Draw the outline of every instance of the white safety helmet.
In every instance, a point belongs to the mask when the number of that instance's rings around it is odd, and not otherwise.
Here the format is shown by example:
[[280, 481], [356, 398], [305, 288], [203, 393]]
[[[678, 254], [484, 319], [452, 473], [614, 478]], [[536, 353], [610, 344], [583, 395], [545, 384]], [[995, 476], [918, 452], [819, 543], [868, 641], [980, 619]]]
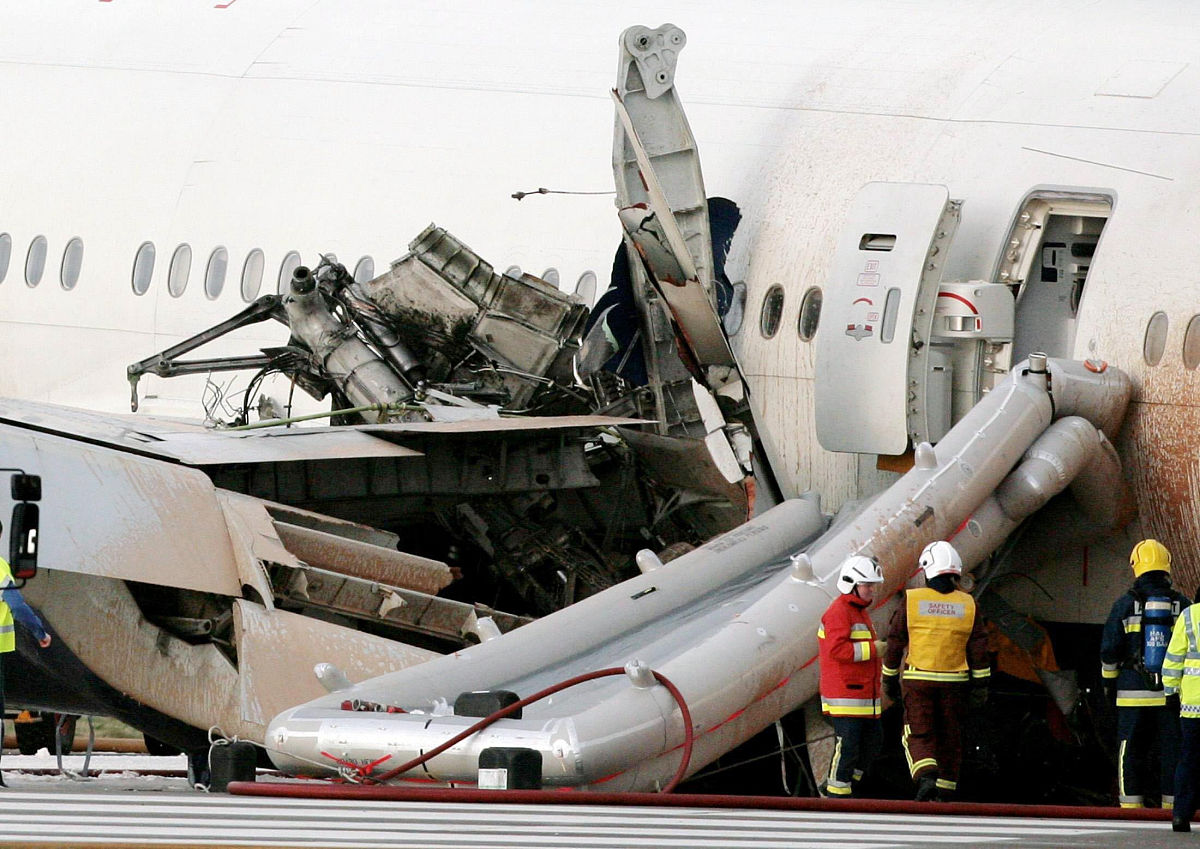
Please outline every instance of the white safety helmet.
[[858, 584], [879, 583], [883, 582], [884, 578], [879, 565], [872, 557], [861, 555], [852, 555], [845, 560], [841, 566], [837, 583], [837, 587], [842, 594], [852, 593]]
[[963, 570], [961, 556], [949, 542], [938, 540], [927, 545], [923, 550], [919, 559], [919, 565], [924, 571], [926, 580], [944, 574], [961, 575]]

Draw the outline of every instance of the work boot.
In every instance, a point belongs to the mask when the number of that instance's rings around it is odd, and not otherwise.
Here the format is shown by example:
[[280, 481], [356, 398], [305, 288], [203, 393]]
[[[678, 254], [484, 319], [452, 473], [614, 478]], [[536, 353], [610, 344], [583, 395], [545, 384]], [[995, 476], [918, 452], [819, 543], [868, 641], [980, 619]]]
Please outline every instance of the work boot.
[[936, 779], [935, 775], [927, 774], [920, 776], [917, 780], [917, 786], [915, 800], [919, 802], [933, 801], [937, 794]]
[[1190, 819], [1182, 815], [1175, 815], [1172, 819], [1172, 830], [1175, 832], [1191, 832]]

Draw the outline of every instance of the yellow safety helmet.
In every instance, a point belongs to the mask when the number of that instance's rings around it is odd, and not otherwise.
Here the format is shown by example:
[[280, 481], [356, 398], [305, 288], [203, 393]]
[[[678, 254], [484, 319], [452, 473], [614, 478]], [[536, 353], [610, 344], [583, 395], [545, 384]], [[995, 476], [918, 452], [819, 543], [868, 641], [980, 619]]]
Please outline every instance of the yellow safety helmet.
[[1130, 557], [1130, 566], [1138, 578], [1146, 572], [1158, 570], [1170, 573], [1171, 555], [1167, 548], [1161, 543], [1154, 539], [1146, 539], [1137, 543], [1132, 550]]

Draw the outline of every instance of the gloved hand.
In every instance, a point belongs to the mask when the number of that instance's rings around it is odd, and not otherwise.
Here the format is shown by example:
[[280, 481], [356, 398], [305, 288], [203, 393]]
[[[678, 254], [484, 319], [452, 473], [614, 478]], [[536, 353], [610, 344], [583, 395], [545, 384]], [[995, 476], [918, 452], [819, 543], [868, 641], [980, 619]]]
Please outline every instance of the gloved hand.
[[987, 684], [972, 684], [969, 694], [969, 706], [971, 710], [976, 711], [983, 709], [986, 705], [989, 697], [989, 690]]
[[1114, 704], [1117, 696], [1117, 684], [1115, 679], [1105, 679], [1102, 683], [1105, 699], [1108, 704]]
[[1166, 696], [1166, 707], [1169, 713], [1173, 715], [1178, 715], [1181, 710], [1181, 702], [1179, 693], [1175, 693]]
[[884, 692], [892, 701], [899, 702], [902, 697], [900, 680], [898, 676], [886, 676], [882, 678]]

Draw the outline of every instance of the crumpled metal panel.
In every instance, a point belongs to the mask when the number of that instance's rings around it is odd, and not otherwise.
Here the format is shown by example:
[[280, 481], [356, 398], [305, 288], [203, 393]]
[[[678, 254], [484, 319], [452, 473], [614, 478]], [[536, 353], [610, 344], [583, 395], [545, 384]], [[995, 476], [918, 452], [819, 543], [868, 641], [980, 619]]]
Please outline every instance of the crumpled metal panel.
[[271, 561], [289, 564], [297, 558], [312, 566], [367, 580], [434, 594], [450, 584], [453, 578], [448, 566], [442, 562], [283, 522], [274, 522], [274, 527], [280, 541], [294, 557]]
[[240, 599], [234, 605], [241, 674], [237, 683], [241, 706], [240, 719], [248, 730], [253, 727], [252, 739], [263, 741], [266, 724], [273, 716], [293, 705], [325, 695], [325, 691], [312, 671], [316, 664], [326, 662], [334, 664], [354, 683], [389, 672], [396, 671], [441, 656], [436, 653], [281, 610], [268, 611], [258, 605]]
[[415, 648], [333, 624], [239, 600], [233, 602], [239, 664], [235, 667], [214, 644], [193, 645], [169, 635], [143, 617], [123, 582], [101, 577], [46, 570], [26, 586], [23, 593], [53, 627], [57, 636], [84, 664], [109, 685], [153, 709], [204, 730], [218, 724], [225, 733], [262, 742], [267, 719], [288, 706], [326, 693], [312, 672], [316, 663], [327, 661], [339, 666], [355, 682], [437, 657], [437, 653]]
[[281, 577], [279, 593], [304, 603], [356, 617], [387, 623], [409, 631], [419, 632], [461, 642], [468, 633], [480, 634], [479, 617], [490, 617], [501, 633], [533, 620], [493, 610], [483, 605], [475, 605], [403, 588], [347, 576], [317, 568], [303, 567]]
[[662, 484], [714, 494], [726, 499], [740, 512], [748, 518], [751, 508], [751, 494], [745, 482], [730, 483], [713, 461], [709, 446], [702, 439], [666, 437], [623, 428], [621, 434], [633, 448], [651, 478]]
[[[212, 644], [193, 645], [171, 636], [144, 618], [124, 583], [110, 578], [45, 569], [22, 590], [28, 601], [38, 608], [61, 640], [84, 664], [109, 685], [153, 709], [202, 729], [218, 723], [227, 734], [262, 739], [262, 729], [242, 724], [237, 668]], [[289, 666], [286, 653], [279, 658], [280, 665]]]
[[265, 501], [265, 505], [272, 518], [286, 523], [335, 534], [344, 538], [353, 539], [376, 546], [396, 548], [400, 540], [397, 534], [362, 524], [275, 502]]
[[274, 524], [263, 500], [219, 489], [217, 495], [227, 520], [240, 579], [243, 585], [252, 587], [268, 607], [274, 607], [274, 594], [271, 582], [263, 563], [277, 563], [297, 567], [302, 564], [283, 544], [276, 533]]
[[59, 570], [146, 582], [231, 596], [241, 596], [241, 582], [225, 516], [217, 500], [211, 480], [200, 471], [18, 427], [0, 424], [0, 438], [5, 450], [5, 463], [42, 476], [46, 484], [41, 504], [40, 565], [45, 570]]

